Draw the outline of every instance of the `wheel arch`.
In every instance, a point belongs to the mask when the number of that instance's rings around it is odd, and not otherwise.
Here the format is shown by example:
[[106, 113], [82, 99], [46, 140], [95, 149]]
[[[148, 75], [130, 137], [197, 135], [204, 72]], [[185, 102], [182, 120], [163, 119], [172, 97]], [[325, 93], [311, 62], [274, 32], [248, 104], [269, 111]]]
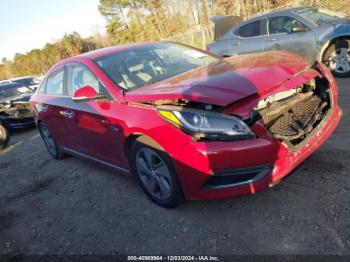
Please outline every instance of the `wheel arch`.
[[138, 132], [133, 132], [135, 133], [131, 133], [126, 139], [124, 144], [125, 156], [128, 161], [130, 161], [130, 155], [132, 146], [135, 141], [138, 141], [155, 148], [161, 150], [161, 151], [165, 151], [163, 147], [156, 141], [151, 137], [144, 133]]
[[4, 126], [8, 131], [11, 131], [11, 128], [9, 124], [7, 123], [6, 118], [7, 117], [1, 117], [0, 115], [0, 125]]
[[7, 127], [7, 126], [3, 118], [0, 117], [0, 125], [2, 125], [6, 127]]
[[322, 63], [325, 54], [329, 47], [336, 42], [340, 40], [349, 40], [350, 42], [350, 34], [348, 35], [344, 35], [338, 36], [334, 38], [333, 39], [326, 42], [322, 47], [317, 59], [317, 61], [321, 61]]

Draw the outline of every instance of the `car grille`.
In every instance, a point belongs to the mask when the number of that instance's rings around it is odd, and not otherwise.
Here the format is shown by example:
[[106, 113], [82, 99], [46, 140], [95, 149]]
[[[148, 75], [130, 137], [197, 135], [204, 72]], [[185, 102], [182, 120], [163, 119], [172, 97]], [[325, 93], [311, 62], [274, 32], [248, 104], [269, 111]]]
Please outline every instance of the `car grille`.
[[313, 117], [315, 116], [315, 112], [321, 107], [322, 103], [321, 99], [316, 96], [312, 96], [307, 99], [300, 101], [295, 104], [290, 108], [276, 118], [271, 121], [267, 116], [263, 121], [270, 122], [269, 128], [270, 132], [274, 134], [278, 134], [284, 136], [293, 136], [298, 135], [300, 131], [304, 129], [309, 123], [313, 121]]
[[306, 139], [320, 123], [327, 114], [331, 107], [330, 93], [327, 88], [317, 89], [310, 91], [300, 91], [294, 95], [270, 103], [258, 112], [259, 113], [266, 127], [276, 139], [281, 140], [290, 146], [296, 146]]

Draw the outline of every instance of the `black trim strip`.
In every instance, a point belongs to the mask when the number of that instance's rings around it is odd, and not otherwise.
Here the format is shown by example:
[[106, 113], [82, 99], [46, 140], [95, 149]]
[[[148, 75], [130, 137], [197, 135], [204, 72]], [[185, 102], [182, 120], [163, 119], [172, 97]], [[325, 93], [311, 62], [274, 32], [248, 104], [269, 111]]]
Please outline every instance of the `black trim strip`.
[[62, 147], [62, 149], [68, 153], [81, 157], [91, 160], [109, 167], [116, 169], [125, 173], [130, 173], [130, 171], [126, 169], [122, 168], [118, 166], [104, 161], [87, 155], [85, 154], [74, 150], [66, 147]]
[[[217, 172], [212, 176], [203, 184], [202, 189], [203, 190], [215, 190], [233, 188], [242, 186], [256, 183], [261, 180], [273, 170], [273, 166], [268, 165], [266, 166], [260, 166], [256, 167], [239, 169], [231, 170], [226, 170]], [[213, 178], [218, 177], [232, 176], [239, 175], [250, 174], [252, 173], [256, 173], [258, 174], [251, 179], [241, 182], [228, 184], [220, 185], [211, 185], [207, 183]]]

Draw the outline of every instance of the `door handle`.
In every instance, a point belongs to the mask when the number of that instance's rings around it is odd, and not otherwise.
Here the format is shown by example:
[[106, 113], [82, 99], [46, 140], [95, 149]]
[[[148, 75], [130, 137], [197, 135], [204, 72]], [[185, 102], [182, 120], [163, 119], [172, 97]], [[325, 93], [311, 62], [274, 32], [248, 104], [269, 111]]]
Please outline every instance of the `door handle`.
[[44, 111], [44, 112], [47, 111], [49, 106], [45, 104], [37, 104], [36, 107], [39, 112]]
[[67, 110], [63, 111], [60, 111], [61, 114], [66, 117], [71, 119], [74, 115], [74, 112], [71, 110]]
[[275, 42], [277, 40], [274, 38], [270, 39], [264, 41], [266, 42]]

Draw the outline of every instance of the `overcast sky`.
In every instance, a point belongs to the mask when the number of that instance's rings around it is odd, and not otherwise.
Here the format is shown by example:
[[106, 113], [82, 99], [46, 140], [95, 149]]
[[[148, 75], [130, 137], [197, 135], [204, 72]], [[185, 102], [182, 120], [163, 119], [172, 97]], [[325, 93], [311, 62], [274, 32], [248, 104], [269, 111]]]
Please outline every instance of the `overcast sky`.
[[65, 33], [69, 33], [75, 31], [84, 37], [91, 35], [95, 30], [104, 31], [105, 21], [98, 11], [99, 0], [0, 0], [0, 59], [4, 57], [12, 59], [15, 53], [24, 53], [34, 48], [41, 48], [48, 42], [52, 42], [62, 37]]

